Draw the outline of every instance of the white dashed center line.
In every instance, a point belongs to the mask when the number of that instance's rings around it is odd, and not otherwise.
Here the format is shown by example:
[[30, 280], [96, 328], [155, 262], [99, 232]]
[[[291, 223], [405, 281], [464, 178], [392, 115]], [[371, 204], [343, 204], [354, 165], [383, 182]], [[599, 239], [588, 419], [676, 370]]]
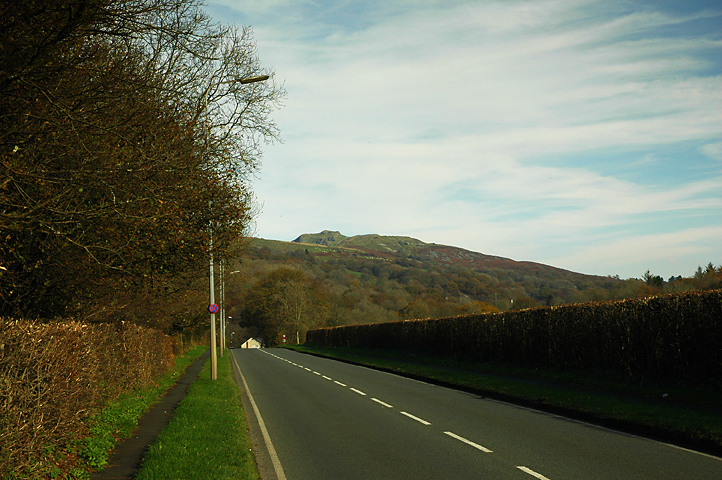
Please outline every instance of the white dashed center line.
[[375, 398], [371, 398], [371, 400], [385, 407], [389, 408], [393, 408], [393, 406], [380, 400]]
[[486, 453], [492, 453], [492, 451], [478, 444], [458, 435], [457, 435], [452, 432], [448, 431], [443, 433], [449, 436], [465, 443], [473, 447]]
[[540, 480], [549, 480], [548, 478], [524, 466], [517, 466], [517, 468], [526, 473]]
[[[456, 434], [450, 431], [444, 431], [445, 434], [485, 453], [492, 453], [492, 450]], [[283, 360], [292, 365], [296, 366], [321, 377], [343, 387], [347, 387], [347, 385], [311, 369], [295, 363], [291, 361], [275, 355], [269, 354], [274, 357]], [[527, 474], [532, 476], [539, 480], [551, 480], [541, 474], [534, 471], [524, 466], [517, 466], [516, 468]], [[407, 412], [401, 411], [401, 414], [426, 426], [431, 425], [431, 423], [421, 418], [415, 416]], [[371, 398], [371, 400], [387, 408], [394, 408], [393, 406], [383, 401], [376, 398]], [[366, 396], [366, 393], [350, 386], [350, 390], [362, 396]]]
[[418, 422], [428, 426], [429, 425], [431, 425], [431, 423], [424, 420], [411, 414], [402, 411], [401, 414], [406, 416]]

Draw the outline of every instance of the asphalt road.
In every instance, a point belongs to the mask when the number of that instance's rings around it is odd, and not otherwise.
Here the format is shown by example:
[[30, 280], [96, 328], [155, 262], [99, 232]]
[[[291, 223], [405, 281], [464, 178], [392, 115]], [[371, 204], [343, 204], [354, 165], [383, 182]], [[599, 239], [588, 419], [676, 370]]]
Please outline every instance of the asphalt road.
[[676, 479], [722, 479], [722, 459], [576, 421], [369, 369], [282, 349], [232, 350], [255, 402], [285, 475], [288, 480], [361, 479], [495, 479], [542, 480], [583, 479], [587, 480]]

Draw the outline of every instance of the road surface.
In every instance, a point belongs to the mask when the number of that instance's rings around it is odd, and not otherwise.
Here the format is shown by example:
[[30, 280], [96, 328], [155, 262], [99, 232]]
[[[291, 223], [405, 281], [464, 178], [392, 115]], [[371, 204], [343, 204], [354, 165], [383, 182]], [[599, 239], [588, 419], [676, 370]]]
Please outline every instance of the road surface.
[[377, 371], [283, 349], [232, 350], [275, 452], [281, 473], [289, 480], [360, 479], [493, 479], [544, 480], [583, 479], [587, 480], [674, 479], [722, 479], [722, 459], [576, 421]]

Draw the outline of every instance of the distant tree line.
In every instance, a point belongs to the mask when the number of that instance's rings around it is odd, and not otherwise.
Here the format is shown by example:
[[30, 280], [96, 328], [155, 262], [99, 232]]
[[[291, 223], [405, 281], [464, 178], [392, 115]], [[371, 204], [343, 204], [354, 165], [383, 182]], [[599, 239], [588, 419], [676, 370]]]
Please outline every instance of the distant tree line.
[[91, 319], [127, 319], [169, 328], [205, 304], [192, 286], [207, 264], [211, 229], [216, 255], [222, 258], [247, 228], [253, 211], [248, 177], [259, 165], [262, 143], [275, 139], [279, 132], [268, 116], [285, 93], [271, 81], [242, 85], [234, 80], [271, 72], [261, 70], [251, 30], [217, 25], [203, 12], [201, 0], [25, 0], [0, 6], [0, 316], [35, 319], [79, 314]]
[[666, 293], [677, 293], [689, 291], [715, 289], [722, 288], [722, 265], [715, 267], [711, 262], [705, 267], [699, 266], [693, 276], [686, 278], [679, 276], [671, 276], [666, 282], [661, 276], [652, 274], [648, 269], [642, 277], [643, 285], [639, 287], [638, 296], [648, 296]]

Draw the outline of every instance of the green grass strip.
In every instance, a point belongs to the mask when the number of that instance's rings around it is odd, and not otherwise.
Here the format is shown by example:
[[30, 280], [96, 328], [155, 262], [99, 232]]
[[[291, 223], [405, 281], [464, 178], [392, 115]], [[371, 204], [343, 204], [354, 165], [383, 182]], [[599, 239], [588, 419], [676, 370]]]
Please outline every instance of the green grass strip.
[[171, 422], [159, 436], [146, 455], [136, 480], [147, 480], [174, 479], [178, 480], [207, 479], [221, 480], [260, 479], [252, 452], [239, 387], [234, 383], [229, 352], [218, 360], [218, 380], [210, 381], [210, 363], [207, 362], [197, 381], [190, 386], [187, 396], [179, 405]]
[[679, 443], [718, 455], [722, 455], [722, 412], [719, 408], [719, 395], [714, 392], [696, 391], [675, 387], [628, 385], [577, 374], [489, 365], [471, 364], [448, 359], [417, 357], [397, 352], [342, 348], [328, 348], [312, 345], [285, 347], [303, 352], [346, 361], [470, 391], [610, 426]]
[[[174, 367], [158, 380], [154, 386], [128, 392], [113, 400], [88, 422], [91, 435], [81, 440], [77, 446], [78, 455], [86, 467], [93, 469], [103, 469], [107, 464], [108, 458], [118, 439], [125, 439], [130, 437], [137, 425], [139, 419], [164, 393], [176, 383], [179, 377], [192, 362], [208, 348], [203, 346], [199, 346], [190, 350], [183, 355], [176, 357]], [[75, 472], [71, 477], [78, 478], [85, 477], [79, 472]]]

